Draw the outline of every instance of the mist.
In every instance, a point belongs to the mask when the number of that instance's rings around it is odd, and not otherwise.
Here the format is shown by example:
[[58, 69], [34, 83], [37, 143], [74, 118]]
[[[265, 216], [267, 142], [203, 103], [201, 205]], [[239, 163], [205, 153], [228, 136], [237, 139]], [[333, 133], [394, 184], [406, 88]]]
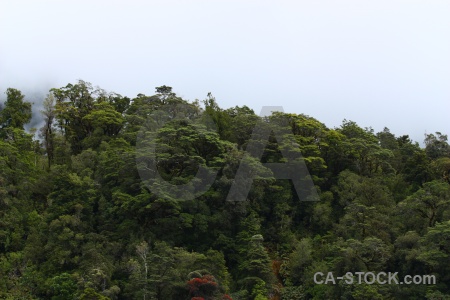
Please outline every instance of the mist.
[[29, 123], [25, 124], [24, 129], [29, 133], [32, 128], [38, 129], [37, 130], [34, 138], [39, 138], [39, 130], [44, 124], [44, 119], [41, 111], [43, 108], [43, 101], [47, 96], [49, 92], [50, 87], [46, 85], [42, 85], [41, 87], [33, 86], [29, 87], [22, 85], [8, 85], [7, 87], [1, 86], [0, 106], [0, 110], [3, 109], [6, 98], [6, 92], [7, 88], [14, 88], [20, 90], [24, 97], [24, 101], [32, 103], [32, 117]]

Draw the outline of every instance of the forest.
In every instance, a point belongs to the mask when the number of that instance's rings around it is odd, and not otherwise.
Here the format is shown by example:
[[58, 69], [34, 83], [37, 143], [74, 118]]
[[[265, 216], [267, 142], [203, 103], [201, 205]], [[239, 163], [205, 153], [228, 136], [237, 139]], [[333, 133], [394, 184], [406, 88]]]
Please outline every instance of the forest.
[[[344, 119], [340, 127], [330, 128], [318, 120], [305, 114], [276, 112], [263, 118], [245, 105], [222, 109], [210, 92], [204, 100], [188, 101], [180, 97], [168, 86], [156, 87], [155, 95], [138, 94], [134, 99], [107, 91], [80, 80], [62, 87], [50, 89], [43, 102], [41, 127], [24, 130], [32, 117], [32, 104], [20, 90], [8, 87], [0, 111], [0, 299], [89, 299], [228, 300], [373, 299], [450, 299], [450, 149], [445, 132], [425, 134], [423, 147], [406, 135], [396, 136], [387, 128], [380, 132], [361, 127], [353, 121]], [[332, 283], [318, 284], [314, 279], [317, 272], [342, 276], [350, 272], [397, 273], [400, 279], [407, 275], [435, 275], [435, 284]], [[268, 165], [287, 163], [286, 153], [295, 153], [298, 161], [308, 169], [299, 175], [302, 183], [310, 182], [317, 194], [317, 201], [305, 201], [306, 184], [300, 192], [291, 179], [278, 178]], [[233, 199], [229, 192], [239, 179], [249, 186], [249, 192], [239, 194], [243, 199]], [[248, 154], [252, 144], [260, 146], [260, 156]], [[243, 165], [250, 176], [236, 177]], [[254, 128], [267, 128], [270, 133], [267, 138]], [[277, 138], [276, 130], [282, 130], [285, 139]]]

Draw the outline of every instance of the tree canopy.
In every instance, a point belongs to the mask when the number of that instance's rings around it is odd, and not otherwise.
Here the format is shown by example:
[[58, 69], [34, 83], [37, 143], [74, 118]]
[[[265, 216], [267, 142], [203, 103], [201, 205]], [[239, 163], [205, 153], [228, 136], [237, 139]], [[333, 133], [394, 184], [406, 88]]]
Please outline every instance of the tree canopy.
[[[450, 219], [450, 147], [445, 133], [426, 134], [423, 149], [406, 135], [396, 136], [387, 128], [380, 132], [361, 127], [355, 122], [345, 119], [339, 127], [329, 128], [319, 120], [301, 113], [275, 113], [267, 117], [259, 117], [246, 105], [224, 109], [210, 92], [203, 101], [189, 101], [178, 96], [170, 86], [156, 87], [154, 95], [138, 94], [134, 99], [106, 91], [82, 80], [59, 88], [52, 88], [42, 100], [42, 125], [37, 136], [23, 129], [32, 117], [32, 103], [17, 89], [9, 88], [0, 111], [0, 299], [244, 299], [446, 299], [450, 297], [449, 245]], [[437, 285], [374, 285], [316, 284], [313, 279], [316, 272], [333, 272], [336, 276], [358, 272], [398, 272], [398, 275], [436, 275]], [[279, 179], [269, 165], [289, 161], [285, 153], [296, 154], [297, 163], [305, 164], [308, 171], [299, 180], [311, 180], [320, 201], [303, 201], [291, 179]], [[252, 186], [241, 202], [227, 196], [238, 179]], [[239, 178], [235, 175], [244, 165], [249, 176]], [[260, 158], [250, 155], [259, 146]]]

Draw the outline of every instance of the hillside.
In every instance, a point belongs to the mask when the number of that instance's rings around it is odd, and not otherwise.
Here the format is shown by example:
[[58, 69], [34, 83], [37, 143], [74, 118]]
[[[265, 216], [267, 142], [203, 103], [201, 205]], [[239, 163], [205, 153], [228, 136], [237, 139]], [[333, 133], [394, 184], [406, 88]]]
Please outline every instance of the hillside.
[[[445, 133], [426, 134], [423, 149], [407, 135], [395, 136], [387, 128], [378, 133], [345, 119], [339, 128], [328, 128], [321, 121], [307, 115], [277, 112], [268, 117], [260, 117], [246, 105], [223, 109], [210, 93], [204, 101], [188, 101], [179, 97], [167, 86], [157, 87], [155, 95], [138, 95], [133, 99], [100, 89], [81, 81], [50, 90], [41, 111], [45, 126], [36, 129], [39, 135], [23, 130], [31, 118], [32, 105], [20, 91], [10, 87], [0, 115], [0, 299], [244, 299], [450, 299], [450, 147]], [[356, 282], [357, 272], [396, 273], [399, 281], [407, 275], [435, 275], [436, 284], [348, 284], [327, 279], [328, 272], [340, 277], [352, 272]], [[317, 282], [317, 272], [321, 272], [324, 285]]]

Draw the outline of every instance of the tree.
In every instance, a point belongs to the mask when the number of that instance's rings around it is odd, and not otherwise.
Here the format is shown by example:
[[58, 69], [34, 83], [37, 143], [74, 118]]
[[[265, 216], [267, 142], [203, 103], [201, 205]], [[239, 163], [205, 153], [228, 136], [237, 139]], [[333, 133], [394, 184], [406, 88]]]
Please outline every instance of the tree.
[[344, 142], [343, 149], [348, 160], [352, 162], [351, 169], [360, 175], [369, 176], [373, 176], [381, 172], [388, 173], [392, 171], [392, 168], [389, 163], [389, 158], [394, 157], [391, 149], [383, 148], [379, 145], [377, 137], [373, 134], [373, 129], [369, 128], [360, 128], [355, 122], [344, 120], [338, 131], [346, 136], [347, 138]]
[[47, 154], [48, 164], [49, 169], [54, 158], [54, 153], [55, 141], [54, 143], [55, 136], [53, 124], [55, 117], [55, 98], [51, 92], [45, 99], [43, 104], [44, 110], [40, 110], [44, 117], [44, 125], [40, 131], [40, 136], [44, 138], [44, 147]]
[[259, 291], [256, 295], [266, 296], [271, 288], [271, 286], [275, 281], [274, 274], [272, 273], [271, 262], [270, 258], [262, 243], [264, 239], [260, 233], [251, 237], [247, 247], [245, 257], [239, 266], [242, 278], [240, 282], [241, 287], [249, 291], [253, 291], [256, 287]]
[[424, 143], [425, 141], [425, 150], [428, 157], [432, 159], [436, 159], [440, 157], [446, 156], [450, 156], [450, 147], [447, 141], [448, 139], [447, 135], [445, 135], [440, 132], [436, 132], [436, 135], [432, 134], [427, 134], [426, 133]]
[[412, 227], [408, 229], [414, 229], [422, 233], [426, 228], [435, 226], [436, 222], [445, 221], [442, 219], [446, 216], [447, 220], [450, 216], [443, 215], [450, 205], [450, 186], [445, 182], [436, 180], [434, 181], [425, 183], [423, 187], [403, 201], [399, 203], [400, 208], [404, 215], [408, 216], [406, 224]]
[[24, 125], [28, 123], [31, 119], [32, 115], [31, 110], [31, 103], [24, 101], [24, 96], [19, 90], [12, 88], [8, 88], [6, 92], [7, 96], [7, 99], [5, 103], [5, 107], [0, 112], [0, 125], [3, 129], [8, 128], [13, 128], [24, 129]]
[[201, 299], [212, 299], [217, 293], [218, 288], [218, 284], [216, 280], [213, 275], [208, 274], [200, 276], [202, 277], [197, 277], [200, 273], [198, 275], [194, 275], [195, 277], [188, 281], [189, 295], [191, 297], [197, 297]]
[[313, 261], [313, 254], [312, 256], [313, 249], [312, 240], [309, 238], [305, 238], [296, 242], [294, 250], [283, 263], [283, 277], [285, 285], [290, 286], [299, 286], [307, 280], [305, 277], [307, 273], [306, 268], [310, 266]]
[[142, 131], [142, 127], [151, 126], [154, 124], [161, 125], [159, 122], [181, 117], [190, 120], [198, 118], [200, 112], [200, 108], [197, 102], [189, 103], [181, 98], [176, 96], [176, 94], [171, 92], [171, 87], [156, 87], [158, 94], [151, 96], [147, 96], [143, 94], [138, 94], [136, 98], [132, 99], [131, 104], [124, 114], [124, 117], [126, 121], [122, 135], [131, 145], [135, 145], [136, 143], [138, 132]]
[[378, 178], [369, 178], [361, 176], [346, 170], [339, 175], [338, 184], [332, 189], [338, 196], [339, 202], [344, 210], [344, 215], [340, 218], [339, 223], [334, 226], [338, 236], [363, 240], [368, 237], [373, 236], [377, 237], [386, 242], [390, 240], [393, 233], [393, 227], [388, 224], [393, 221], [389, 216], [393, 214], [393, 209], [395, 204], [389, 190], [383, 185], [383, 181]]
[[435, 172], [435, 177], [440, 178], [450, 184], [450, 157], [441, 157], [432, 162], [432, 166]]
[[[190, 295], [191, 297], [202, 293], [207, 294], [223, 294], [222, 279], [223, 274], [216, 277], [207, 269], [216, 270], [225, 268], [223, 262], [213, 262], [212, 260], [217, 255], [209, 256], [194, 252], [189, 252], [182, 248], [172, 247], [163, 242], [155, 242], [152, 248], [147, 242], [142, 242], [136, 246], [137, 260], [133, 258], [128, 261], [128, 266], [131, 280], [128, 287], [130, 297], [134, 299], [183, 299]], [[214, 289], [211, 290], [206, 286], [201, 287], [201, 282], [196, 282], [195, 278], [201, 278], [206, 275], [204, 283], [213, 285]]]
[[54, 300], [63, 300], [70, 299], [74, 297], [77, 290], [77, 287], [74, 276], [68, 273], [62, 273], [55, 276], [51, 279], [49, 284], [51, 299]]
[[98, 128], [103, 130], [102, 135], [115, 136], [119, 133], [122, 127], [124, 120], [122, 116], [119, 112], [115, 110], [114, 106], [106, 102], [102, 102], [94, 104], [93, 110], [89, 114], [84, 117], [84, 120], [91, 123], [94, 128]]
[[350, 265], [345, 266], [343, 272], [350, 271], [357, 271], [358, 267], [351, 262], [352, 260], [359, 264], [360, 271], [366, 270], [375, 271], [380, 271], [385, 270], [387, 263], [391, 256], [392, 250], [391, 251], [392, 246], [375, 237], [368, 237], [361, 241], [350, 239], [346, 241], [347, 248], [344, 248], [342, 254], [345, 261], [350, 262]]
[[[71, 148], [73, 154], [78, 154], [84, 149], [91, 147], [92, 141], [83, 141], [87, 138], [91, 137], [97, 129], [103, 130], [106, 135], [117, 135], [122, 126], [123, 120], [122, 114], [128, 106], [129, 99], [116, 94], [107, 95], [104, 90], [98, 88], [94, 89], [90, 83], [80, 80], [75, 84], [69, 84], [64, 87], [58, 89], [54, 88], [50, 90], [56, 99], [55, 110], [55, 116], [59, 127], [68, 142], [70, 142]], [[94, 143], [97, 147], [101, 142]]]
[[435, 227], [429, 229], [427, 233], [420, 239], [421, 248], [419, 253], [417, 259], [424, 262], [428, 268], [426, 271], [428, 274], [432, 273], [437, 275], [436, 281], [438, 284], [438, 289], [447, 294], [450, 292], [449, 283], [450, 285], [450, 221], [446, 221], [441, 223], [436, 223]]
[[383, 148], [393, 150], [397, 150], [399, 147], [397, 140], [394, 134], [393, 135], [387, 127], [384, 127], [383, 131], [376, 134], [377, 137], [380, 142], [380, 146]]
[[208, 92], [207, 98], [203, 102], [205, 106], [205, 114], [209, 116], [214, 122], [216, 124], [218, 133], [221, 139], [229, 140], [231, 135], [230, 131], [230, 116], [224, 111], [220, 108], [212, 94]]
[[95, 96], [92, 85], [89, 83], [79, 80], [77, 84], [69, 84], [64, 87], [57, 89], [50, 89], [56, 99], [55, 112], [58, 125], [60, 129], [64, 134], [66, 140], [70, 142], [73, 155], [81, 152], [83, 139], [90, 135], [93, 130], [92, 124], [83, 118], [92, 111], [95, 101]]
[[[234, 108], [230, 108], [224, 111], [229, 117], [224, 116], [223, 126], [227, 124], [229, 128], [228, 131], [229, 135], [226, 139], [231, 142], [236, 143], [239, 149], [245, 149], [247, 143], [250, 139], [253, 131], [260, 117], [256, 115], [254, 111], [245, 105], [241, 107], [235, 106]], [[208, 102], [207, 107], [212, 105], [211, 110], [213, 110], [214, 105]], [[210, 111], [210, 115], [214, 115], [214, 113]]]

